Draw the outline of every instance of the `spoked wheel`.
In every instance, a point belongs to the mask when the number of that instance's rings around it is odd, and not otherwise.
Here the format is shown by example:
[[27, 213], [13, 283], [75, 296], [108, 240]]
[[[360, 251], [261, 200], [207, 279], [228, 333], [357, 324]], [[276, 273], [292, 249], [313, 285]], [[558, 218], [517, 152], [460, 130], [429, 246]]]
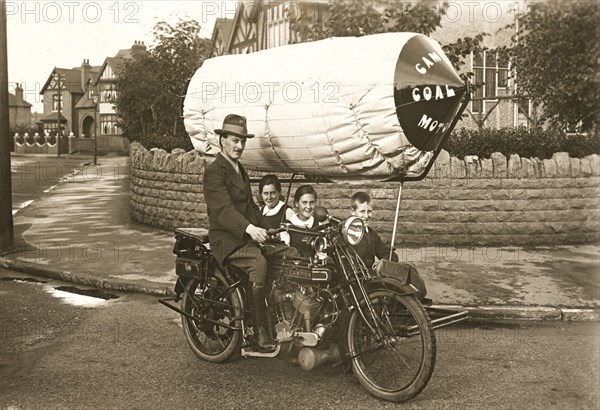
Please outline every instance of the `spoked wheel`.
[[377, 337], [370, 329], [358, 311], [354, 310], [349, 319], [347, 333], [348, 352], [352, 358], [352, 369], [360, 384], [374, 396], [380, 399], [397, 402], [407, 401], [420, 393], [430, 380], [435, 365], [436, 347], [435, 337], [430, 320], [422, 306], [414, 296], [402, 295], [390, 290], [375, 290], [368, 294], [384, 337]]
[[239, 294], [235, 288], [226, 292], [228, 286], [221, 273], [217, 272], [209, 278], [205, 287], [201, 287], [198, 280], [190, 280], [186, 285], [182, 300], [182, 310], [197, 319], [195, 319], [182, 315], [182, 321], [185, 338], [195, 354], [204, 360], [212, 362], [222, 362], [233, 356], [240, 343], [242, 332], [231, 327], [241, 327], [242, 307]]

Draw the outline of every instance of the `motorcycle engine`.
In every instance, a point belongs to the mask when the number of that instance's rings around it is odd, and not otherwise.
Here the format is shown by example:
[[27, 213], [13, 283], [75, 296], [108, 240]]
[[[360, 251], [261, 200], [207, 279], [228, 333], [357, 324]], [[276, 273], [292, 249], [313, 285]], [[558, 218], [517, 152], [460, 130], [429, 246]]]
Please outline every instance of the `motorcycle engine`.
[[309, 287], [288, 283], [287, 286], [274, 286], [271, 295], [270, 305], [276, 314], [278, 323], [275, 326], [278, 340], [288, 340], [296, 331], [305, 332], [311, 332], [316, 329], [323, 327], [318, 325], [313, 326], [323, 306], [326, 301], [321, 297], [319, 289], [315, 287]]

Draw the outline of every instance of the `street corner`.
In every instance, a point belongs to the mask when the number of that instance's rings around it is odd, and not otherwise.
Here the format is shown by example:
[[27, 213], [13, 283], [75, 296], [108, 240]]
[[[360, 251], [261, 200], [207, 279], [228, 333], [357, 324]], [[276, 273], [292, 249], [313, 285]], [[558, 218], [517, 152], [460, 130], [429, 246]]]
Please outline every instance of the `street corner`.
[[474, 319], [503, 320], [562, 320], [563, 316], [560, 308], [539, 306], [477, 306], [463, 308], [469, 312], [469, 318]]
[[600, 308], [590, 309], [580, 308], [561, 308], [562, 319], [566, 321], [592, 321], [596, 322], [600, 321]]

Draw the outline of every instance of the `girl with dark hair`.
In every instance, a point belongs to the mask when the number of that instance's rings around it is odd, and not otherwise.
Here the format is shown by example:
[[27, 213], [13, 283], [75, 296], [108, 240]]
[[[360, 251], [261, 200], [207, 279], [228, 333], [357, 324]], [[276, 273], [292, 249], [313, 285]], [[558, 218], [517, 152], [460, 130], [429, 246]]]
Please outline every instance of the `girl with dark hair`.
[[[314, 188], [310, 185], [301, 185], [296, 191], [294, 197], [294, 205], [296, 209], [296, 213], [287, 220], [297, 227], [307, 229], [312, 229], [317, 226], [313, 214], [317, 199], [317, 194]], [[306, 236], [298, 233], [290, 232], [290, 245], [298, 250], [301, 256], [314, 256], [314, 251], [305, 240]]]
[[[293, 210], [282, 200], [281, 189], [281, 183], [276, 175], [269, 174], [262, 177], [259, 183], [259, 194], [264, 204], [260, 209], [258, 220], [259, 226], [265, 229], [277, 229], [281, 224], [294, 215]], [[289, 235], [284, 231], [280, 236], [281, 241], [289, 245], [290, 241]]]

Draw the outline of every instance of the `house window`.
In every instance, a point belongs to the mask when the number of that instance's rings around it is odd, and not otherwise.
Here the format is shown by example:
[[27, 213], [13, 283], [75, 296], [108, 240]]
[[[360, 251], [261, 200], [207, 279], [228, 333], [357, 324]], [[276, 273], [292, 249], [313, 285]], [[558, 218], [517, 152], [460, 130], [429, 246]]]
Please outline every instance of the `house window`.
[[59, 94], [54, 94], [52, 97], [52, 110], [53, 112], [57, 112], [59, 109], [59, 107], [62, 111], [62, 102]]
[[471, 104], [471, 111], [478, 113], [484, 112], [484, 100], [488, 99], [492, 100], [501, 95], [500, 90], [508, 88], [508, 61], [505, 57], [501, 57], [498, 53], [485, 50], [482, 54], [471, 55], [472, 69], [474, 76], [474, 82], [476, 87]]
[[120, 135], [119, 129], [117, 125], [117, 115], [112, 114], [110, 115], [102, 115], [100, 121], [100, 135]]
[[50, 122], [44, 124], [44, 130], [45, 130], [49, 131], [50, 135], [54, 135], [57, 133], [58, 129], [58, 122]]
[[116, 84], [112, 83], [104, 83], [100, 84], [100, 102], [105, 103], [115, 103], [117, 97]]
[[276, 3], [269, 8], [267, 23], [267, 48], [271, 48], [289, 44], [289, 39], [290, 23], [287, 14], [287, 4], [278, 4]]

